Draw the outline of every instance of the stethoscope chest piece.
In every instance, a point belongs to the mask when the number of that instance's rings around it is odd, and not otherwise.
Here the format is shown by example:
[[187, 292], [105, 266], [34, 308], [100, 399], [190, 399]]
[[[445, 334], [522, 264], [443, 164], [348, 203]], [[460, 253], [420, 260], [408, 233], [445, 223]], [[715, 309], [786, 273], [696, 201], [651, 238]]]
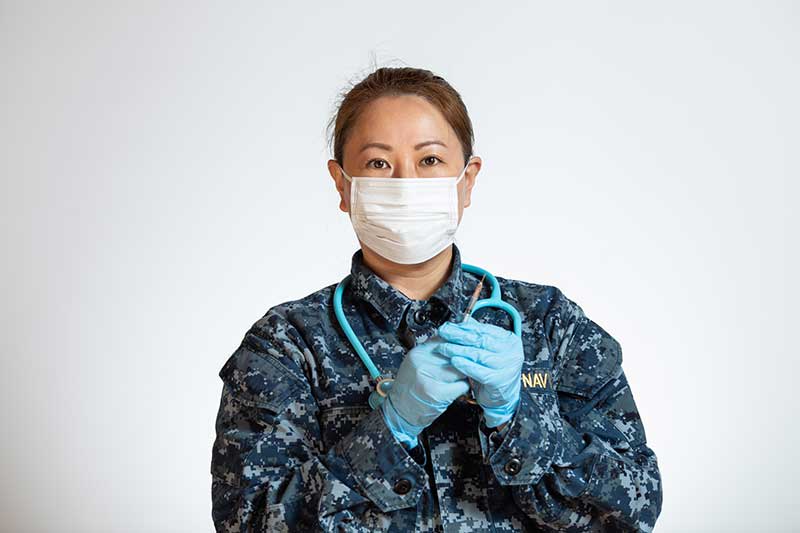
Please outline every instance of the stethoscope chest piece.
[[368, 401], [371, 408], [376, 409], [381, 405], [391, 388], [394, 379], [381, 376], [379, 376], [374, 390], [370, 395]]

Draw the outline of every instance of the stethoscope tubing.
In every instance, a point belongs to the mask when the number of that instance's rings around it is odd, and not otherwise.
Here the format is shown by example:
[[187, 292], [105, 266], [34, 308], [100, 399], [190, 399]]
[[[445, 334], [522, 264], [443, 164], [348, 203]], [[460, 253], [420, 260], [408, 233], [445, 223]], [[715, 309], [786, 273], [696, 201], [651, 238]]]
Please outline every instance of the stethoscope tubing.
[[[372, 379], [380, 381], [382, 377], [380, 372], [365, 349], [350, 325], [343, 311], [342, 296], [345, 288], [352, 277], [349, 273], [337, 286], [334, 292], [333, 301], [334, 313], [345, 335], [368, 371]], [[476, 301], [471, 313], [485, 307], [494, 307], [506, 311], [512, 318], [515, 335], [521, 335], [521, 317], [516, 308], [502, 300], [499, 282], [491, 273], [484, 269], [470, 264], [462, 263], [462, 270], [479, 275], [485, 275], [491, 286], [491, 293], [489, 297]]]
[[512, 317], [514, 331], [516, 335], [521, 336], [521, 317], [517, 309], [508, 303], [502, 300], [501, 291], [498, 281], [491, 273], [484, 269], [473, 265], [462, 263], [462, 270], [479, 275], [485, 275], [491, 286], [491, 292], [489, 297], [477, 301], [473, 307], [472, 314], [479, 309], [486, 307], [493, 307], [501, 309], [507, 312]]

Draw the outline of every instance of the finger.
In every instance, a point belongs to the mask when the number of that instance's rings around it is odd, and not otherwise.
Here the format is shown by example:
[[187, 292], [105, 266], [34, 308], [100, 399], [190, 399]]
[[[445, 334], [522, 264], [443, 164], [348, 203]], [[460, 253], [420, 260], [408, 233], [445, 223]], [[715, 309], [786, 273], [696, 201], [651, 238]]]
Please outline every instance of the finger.
[[491, 368], [498, 368], [502, 361], [502, 357], [499, 353], [468, 346], [452, 343], [445, 343], [437, 347], [437, 351], [445, 357], [452, 363], [452, 358], [456, 356], [466, 359]]
[[[445, 341], [492, 351], [500, 352], [505, 350], [514, 333], [497, 326], [479, 323], [473, 319], [473, 323], [459, 324], [448, 322], [444, 323], [438, 329], [439, 336]], [[482, 327], [477, 329], [476, 325], [487, 326], [494, 329], [489, 329]]]
[[452, 362], [453, 366], [465, 374], [469, 377], [482, 384], [484, 384], [489, 381], [496, 371], [492, 369], [462, 357], [453, 357]]
[[428, 366], [420, 367], [419, 372], [432, 380], [441, 383], [450, 383], [465, 379], [464, 375], [454, 367], [451, 364], [448, 356], [446, 365], [431, 367]]
[[436, 349], [445, 343], [439, 339], [431, 349], [426, 351], [415, 354], [415, 365], [419, 374], [437, 382], [444, 382], [446, 383], [464, 379], [464, 375], [450, 364], [450, 356], [441, 353]]
[[488, 323], [479, 321], [470, 315], [466, 322], [446, 322], [441, 325], [449, 324], [460, 328], [473, 330], [483, 332], [490, 335], [499, 336], [504, 336], [504, 334], [509, 333], [513, 334], [513, 331], [507, 330], [505, 328]]
[[438, 351], [438, 345], [429, 351], [420, 354], [416, 359], [420, 365], [433, 366], [450, 366], [449, 357]]
[[475, 330], [456, 327], [451, 327], [443, 325], [438, 331], [440, 336], [444, 341], [470, 347], [481, 349], [485, 348], [489, 340], [486, 335]]
[[438, 383], [434, 390], [426, 391], [425, 392], [412, 390], [411, 393], [416, 399], [429, 406], [434, 407], [441, 406], [442, 403], [449, 403], [451, 398], [452, 399], [467, 393], [469, 390], [470, 386], [466, 379], [463, 379], [449, 383]]

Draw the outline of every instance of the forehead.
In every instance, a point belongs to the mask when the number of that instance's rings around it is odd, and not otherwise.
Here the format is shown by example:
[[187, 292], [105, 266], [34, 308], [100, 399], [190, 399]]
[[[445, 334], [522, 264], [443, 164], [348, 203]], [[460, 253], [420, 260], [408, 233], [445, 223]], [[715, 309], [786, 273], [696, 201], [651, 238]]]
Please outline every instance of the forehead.
[[349, 147], [358, 150], [365, 142], [382, 142], [397, 148], [408, 148], [422, 141], [436, 139], [443, 141], [451, 150], [458, 145], [455, 132], [440, 111], [423, 97], [412, 95], [384, 96], [369, 103], [363, 110], [351, 131]]

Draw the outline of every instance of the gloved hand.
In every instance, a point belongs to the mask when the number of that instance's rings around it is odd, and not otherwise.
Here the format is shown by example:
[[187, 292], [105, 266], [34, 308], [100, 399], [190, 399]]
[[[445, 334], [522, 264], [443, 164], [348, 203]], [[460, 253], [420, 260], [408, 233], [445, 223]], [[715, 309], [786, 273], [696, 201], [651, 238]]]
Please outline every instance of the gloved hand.
[[429, 340], [414, 347], [407, 353], [400, 366], [385, 400], [380, 407], [387, 425], [397, 439], [412, 449], [418, 444], [417, 436], [440, 415], [444, 412], [451, 403], [469, 390], [469, 384], [464, 375], [451, 366], [449, 358], [435, 351], [445, 342], [439, 337], [434, 335]]
[[448, 356], [453, 367], [475, 381], [473, 392], [475, 399], [483, 409], [484, 417], [487, 427], [496, 427], [511, 419], [519, 402], [521, 382], [521, 373], [524, 356], [522, 339], [513, 332], [494, 325], [482, 323], [470, 316], [465, 323], [444, 322], [438, 329], [438, 333], [445, 342], [437, 348], [437, 352]]

